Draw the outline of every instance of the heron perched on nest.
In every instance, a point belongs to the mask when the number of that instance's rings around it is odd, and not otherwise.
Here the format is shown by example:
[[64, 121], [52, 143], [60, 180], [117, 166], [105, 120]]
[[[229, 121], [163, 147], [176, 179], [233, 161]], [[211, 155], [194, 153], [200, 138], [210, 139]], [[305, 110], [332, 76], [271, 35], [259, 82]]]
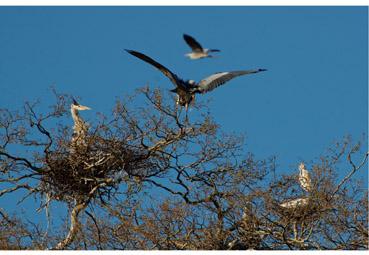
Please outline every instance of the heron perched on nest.
[[90, 110], [91, 108], [81, 105], [74, 99], [71, 105], [71, 114], [74, 122], [72, 139], [71, 142], [73, 146], [84, 145], [85, 143], [85, 138], [87, 134], [88, 130], [88, 124], [80, 117], [78, 112], [81, 111], [86, 110]]
[[201, 94], [209, 92], [222, 85], [234, 78], [243, 75], [252, 74], [264, 71], [267, 69], [243, 70], [239, 71], [221, 72], [216, 73], [204, 79], [197, 83], [195, 81], [191, 80], [184, 81], [175, 74], [165, 67], [151, 58], [139, 52], [131, 50], [126, 50], [127, 52], [136, 57], [154, 66], [166, 76], [170, 79], [170, 81], [177, 87], [170, 91], [177, 94], [177, 104], [183, 106], [187, 109], [189, 105], [194, 99], [196, 94]]
[[304, 163], [301, 163], [299, 166], [299, 181], [301, 188], [308, 192], [310, 192], [312, 188], [311, 180], [309, 172], [305, 167]]
[[[311, 180], [309, 172], [305, 167], [304, 163], [300, 163], [299, 168], [299, 174], [298, 178], [301, 188], [306, 191], [309, 192], [313, 189], [312, 188]], [[299, 198], [288, 201], [281, 204], [279, 205], [282, 207], [292, 209], [305, 206], [307, 205], [309, 201], [309, 197], [301, 197], [303, 198]]]
[[214, 57], [213, 56], [208, 54], [211, 52], [220, 52], [220, 50], [216, 49], [204, 49], [201, 45], [201, 44], [197, 42], [194, 38], [186, 34], [184, 34], [183, 37], [187, 44], [191, 47], [192, 50], [193, 51], [185, 55], [186, 56], [193, 60], [198, 59], [210, 57]]

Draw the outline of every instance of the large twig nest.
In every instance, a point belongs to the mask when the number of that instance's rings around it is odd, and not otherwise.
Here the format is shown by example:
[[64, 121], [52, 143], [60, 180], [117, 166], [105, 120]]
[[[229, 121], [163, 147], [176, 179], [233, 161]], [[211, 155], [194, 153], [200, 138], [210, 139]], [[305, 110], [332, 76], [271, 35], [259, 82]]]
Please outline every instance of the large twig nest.
[[104, 139], [100, 137], [90, 136], [85, 141], [84, 145], [73, 146], [72, 144], [69, 148], [62, 148], [49, 154], [46, 160], [47, 168], [42, 177], [43, 187], [47, 193], [52, 195], [56, 199], [69, 201], [86, 197], [97, 185], [101, 186], [97, 191], [100, 197], [109, 197], [112, 191], [116, 190], [119, 184], [124, 180], [128, 180], [132, 176], [144, 179], [153, 175], [159, 172], [157, 165], [152, 157], [149, 157], [148, 152], [143, 151], [138, 148], [121, 141]]

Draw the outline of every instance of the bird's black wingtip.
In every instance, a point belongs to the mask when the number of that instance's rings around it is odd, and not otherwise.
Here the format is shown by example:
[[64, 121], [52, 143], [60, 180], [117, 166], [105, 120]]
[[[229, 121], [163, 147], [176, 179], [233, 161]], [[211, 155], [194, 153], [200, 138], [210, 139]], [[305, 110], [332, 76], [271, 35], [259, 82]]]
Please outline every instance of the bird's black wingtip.
[[130, 54], [137, 57], [141, 55], [143, 55], [143, 54], [137, 51], [126, 49], [124, 50], [126, 51]]
[[183, 36], [183, 37], [185, 40], [188, 39], [193, 39], [193, 37], [189, 35], [184, 33]]

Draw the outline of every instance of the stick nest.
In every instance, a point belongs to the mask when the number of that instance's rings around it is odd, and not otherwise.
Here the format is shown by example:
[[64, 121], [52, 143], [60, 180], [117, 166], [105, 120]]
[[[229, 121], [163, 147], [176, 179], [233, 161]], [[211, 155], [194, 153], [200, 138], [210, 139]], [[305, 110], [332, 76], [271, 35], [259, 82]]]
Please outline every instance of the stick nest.
[[[143, 180], [160, 172], [158, 162], [154, 157], [149, 157], [149, 153], [139, 148], [120, 141], [103, 139], [95, 136], [85, 138], [83, 143], [72, 144], [68, 147], [62, 147], [57, 150], [50, 153], [46, 159], [47, 168], [43, 174], [40, 186], [50, 195], [57, 200], [70, 201], [92, 197], [99, 196], [100, 199], [107, 198], [109, 199], [113, 192], [117, 190], [119, 184], [123, 181], [132, 181], [131, 177], [135, 177], [135, 180]], [[95, 188], [96, 192], [92, 196], [91, 193]]]

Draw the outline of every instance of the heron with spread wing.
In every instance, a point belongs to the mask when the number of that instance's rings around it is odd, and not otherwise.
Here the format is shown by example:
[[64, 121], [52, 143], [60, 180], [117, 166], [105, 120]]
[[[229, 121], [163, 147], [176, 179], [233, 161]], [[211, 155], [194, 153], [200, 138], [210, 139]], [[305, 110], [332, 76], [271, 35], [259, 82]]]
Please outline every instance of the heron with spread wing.
[[136, 57], [154, 66], [166, 76], [167, 76], [170, 80], [176, 87], [170, 91], [177, 94], [177, 104], [183, 106], [187, 109], [189, 105], [194, 99], [196, 94], [201, 94], [209, 92], [213, 90], [219, 86], [224, 84], [234, 78], [243, 75], [252, 74], [264, 71], [267, 69], [244, 70], [238, 71], [222, 72], [216, 73], [204, 79], [197, 83], [191, 79], [186, 81], [180, 78], [175, 74], [165, 67], [151, 58], [139, 52], [131, 50], [126, 50], [127, 52]]
[[199, 59], [209, 57], [214, 57], [211, 55], [209, 55], [209, 53], [214, 52], [220, 52], [220, 50], [216, 49], [204, 49], [201, 45], [201, 44], [197, 42], [194, 38], [186, 34], [184, 34], [183, 37], [186, 42], [190, 47], [192, 50], [193, 51], [185, 55], [191, 59]]
[[79, 112], [80, 111], [86, 110], [90, 110], [91, 108], [81, 105], [74, 99], [71, 105], [71, 114], [74, 122], [72, 140], [71, 139], [72, 145], [78, 145], [85, 144], [85, 138], [87, 134], [88, 130], [88, 124], [80, 117]]

